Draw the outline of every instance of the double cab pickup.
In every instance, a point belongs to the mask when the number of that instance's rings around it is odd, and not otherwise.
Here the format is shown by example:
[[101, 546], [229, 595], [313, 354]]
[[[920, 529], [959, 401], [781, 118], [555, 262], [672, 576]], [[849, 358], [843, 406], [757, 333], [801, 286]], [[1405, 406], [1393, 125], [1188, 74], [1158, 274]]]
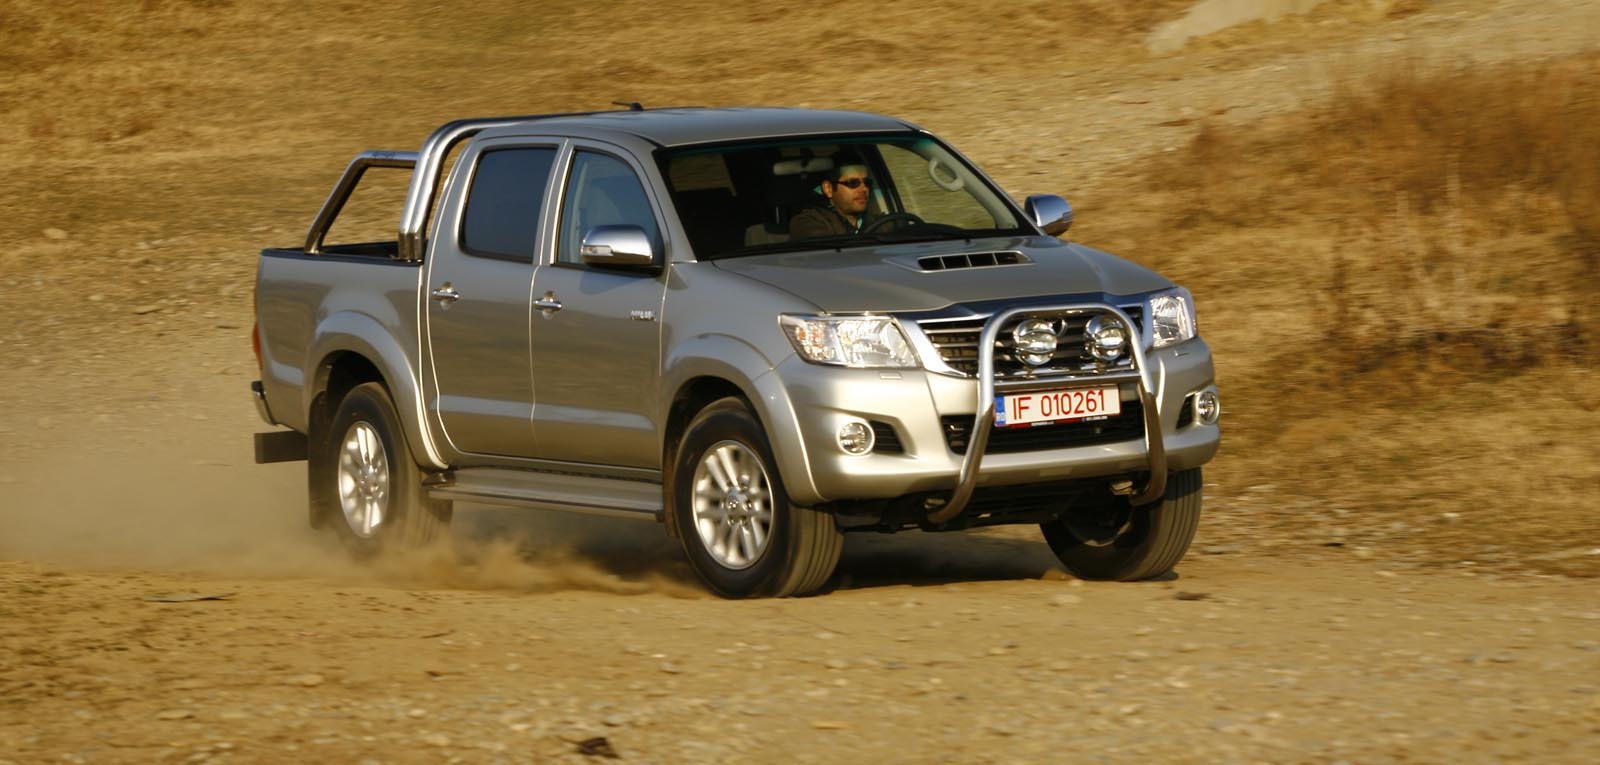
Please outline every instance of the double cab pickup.
[[[357, 557], [423, 543], [447, 530], [455, 501], [655, 520], [678, 539], [705, 586], [726, 597], [807, 595], [826, 588], [849, 533], [956, 530], [1000, 524], [1036, 524], [1068, 572], [1087, 579], [1140, 580], [1168, 573], [1186, 553], [1200, 518], [1203, 467], [1218, 451], [1220, 407], [1209, 348], [1198, 335], [1192, 294], [1145, 267], [1060, 238], [1073, 218], [1060, 196], [1030, 196], [1019, 206], [978, 168], [933, 134], [898, 118], [862, 113], [773, 108], [633, 108], [612, 111], [461, 120], [439, 127], [416, 152], [368, 151], [351, 161], [299, 247], [263, 250], [256, 283], [257, 405], [265, 421], [286, 428], [255, 435], [258, 462], [307, 460], [311, 523], [333, 529]], [[397, 236], [382, 242], [326, 243], [329, 228], [368, 170], [396, 168], [411, 174]]]

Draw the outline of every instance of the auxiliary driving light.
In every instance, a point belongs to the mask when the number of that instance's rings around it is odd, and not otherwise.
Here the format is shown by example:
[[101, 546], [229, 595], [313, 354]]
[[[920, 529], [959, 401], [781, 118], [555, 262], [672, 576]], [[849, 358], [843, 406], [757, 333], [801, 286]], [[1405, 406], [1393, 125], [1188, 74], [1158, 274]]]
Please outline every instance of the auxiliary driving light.
[[857, 421], [852, 421], [841, 427], [837, 435], [839, 446], [845, 453], [853, 455], [863, 455], [868, 453], [874, 448], [875, 438], [873, 431], [864, 423]]
[[1195, 413], [1198, 420], [1207, 425], [1216, 424], [1220, 417], [1220, 404], [1217, 394], [1211, 391], [1204, 391], [1196, 396], [1195, 405]]
[[1121, 321], [1108, 315], [1096, 315], [1089, 320], [1085, 328], [1085, 348], [1097, 360], [1103, 362], [1113, 361], [1123, 353], [1128, 343], [1128, 334]]
[[1054, 355], [1058, 341], [1056, 330], [1051, 322], [1039, 319], [1027, 319], [1017, 325], [1012, 332], [1017, 358], [1026, 364], [1037, 367], [1048, 363]]

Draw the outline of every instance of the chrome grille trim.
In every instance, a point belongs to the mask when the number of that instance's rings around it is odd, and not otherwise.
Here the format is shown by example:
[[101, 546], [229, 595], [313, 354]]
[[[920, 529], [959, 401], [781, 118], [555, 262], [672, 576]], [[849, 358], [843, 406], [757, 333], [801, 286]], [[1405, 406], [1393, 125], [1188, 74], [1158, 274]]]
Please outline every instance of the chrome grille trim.
[[[1096, 311], [1084, 310], [1062, 311], [1029, 311], [1023, 316], [1007, 322], [998, 335], [995, 352], [996, 380], [1021, 380], [1068, 375], [1077, 376], [1129, 371], [1132, 367], [1132, 354], [1111, 365], [1099, 365], [1081, 348], [1084, 341], [1083, 326]], [[970, 316], [925, 319], [902, 323], [915, 330], [906, 334], [928, 370], [945, 375], [968, 378], [977, 376], [978, 339], [991, 314]], [[1009, 325], [1034, 317], [1058, 319], [1065, 323], [1067, 331], [1058, 335], [1057, 354], [1065, 360], [1037, 368], [1025, 366], [1012, 355]], [[1133, 329], [1134, 342], [1144, 347], [1143, 304], [1116, 307], [1135, 322]]]

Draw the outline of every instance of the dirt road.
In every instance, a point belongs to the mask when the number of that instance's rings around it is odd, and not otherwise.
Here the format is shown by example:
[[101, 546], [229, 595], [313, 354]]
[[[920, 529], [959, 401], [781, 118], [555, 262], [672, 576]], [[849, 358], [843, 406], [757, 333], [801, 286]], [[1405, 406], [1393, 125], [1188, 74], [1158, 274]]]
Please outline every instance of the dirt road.
[[[818, 3], [825, 25], [799, 30], [783, 14], [684, 0], [703, 39], [685, 43], [629, 0], [630, 25], [584, 3], [551, 0], [531, 29], [525, 3], [486, 2], [483, 18], [442, 20], [436, 3], [397, 3], [385, 38], [359, 8], [309, 20], [288, 6], [167, 1], [108, 16], [92, 2], [0, 7], [0, 29], [26, 32], [0, 52], [0, 106], [7, 119], [0, 150], [19, 193], [0, 196], [16, 243], [0, 251], [0, 638], [0, 762], [581, 762], [616, 756], [627, 762], [1592, 762], [1600, 748], [1600, 604], [1592, 507], [1545, 498], [1535, 514], [1508, 492], [1459, 487], [1481, 477], [1592, 501], [1592, 455], [1569, 437], [1596, 416], [1592, 367], [1543, 368], [1491, 391], [1500, 418], [1487, 431], [1371, 429], [1336, 412], [1289, 424], [1272, 414], [1300, 391], [1230, 400], [1223, 454], [1209, 470], [1201, 535], [1171, 581], [1094, 584], [1066, 578], [1031, 527], [964, 534], [851, 537], [831, 592], [803, 600], [729, 602], [707, 597], [660, 528], [461, 506], [447, 547], [361, 569], [304, 525], [303, 465], [253, 466], [247, 434], [263, 428], [247, 399], [252, 248], [293, 242], [340, 165], [354, 149], [411, 145], [437, 122], [470, 113], [596, 107], [591, 85], [647, 84], [650, 103], [787, 103], [883, 110], [918, 118], [972, 153], [1013, 193], [1061, 192], [1080, 200], [1085, 241], [1151, 262], [1137, 245], [1162, 201], [1128, 196], [1143, 166], [1182, 147], [1207, 122], [1242, 131], [1325, 98], [1346, 77], [1422, 56], [1488, 66], [1592, 49], [1600, 16], [1582, 0], [1326, 0], [1307, 15], [1225, 29], [1158, 56], [1145, 48], [1152, 28], [1181, 19], [1188, 2], [1020, 2], [992, 11], [947, 0], [888, 3], [879, 29], [841, 33], [861, 18], [849, 4]], [[1289, 259], [1302, 240], [1238, 243], [1224, 220], [1220, 249], [1155, 254], [1180, 280], [1229, 274], [1201, 313], [1228, 391], [1284, 358], [1282, 287], [1258, 274], [1322, 266]], [[1296, 488], [1313, 477], [1272, 468], [1319, 460], [1359, 462], [1373, 484], [1338, 501]], [[1451, 433], [1502, 441], [1509, 470], [1482, 456], [1446, 463], [1431, 448]], [[1043, 32], [966, 44], [980, 20]], [[1504, 477], [1539, 457], [1562, 470], [1551, 481]], [[1514, 400], [1535, 389], [1581, 393], [1553, 408]], [[879, 76], [865, 78], [838, 57], [863, 51]], [[399, 99], [418, 106], [401, 121], [373, 122]], [[440, 83], [482, 83], [445, 104]], [[1313, 455], [1305, 462], [1268, 460], [1272, 450]], [[1458, 412], [1459, 399], [1414, 408]]]
[[[1063, 582], [1038, 542], [1003, 539], [876, 538], [850, 550], [840, 590], [812, 599], [730, 603], [701, 596], [670, 554], [653, 559], [649, 577], [618, 579], [593, 562], [532, 560], [501, 550], [467, 567], [414, 568], [387, 576], [251, 577], [141, 572], [90, 575], [22, 563], [1, 564], [0, 762], [584, 762], [580, 743], [602, 736], [619, 757], [634, 762], [1336, 762], [1583, 762], [1600, 747], [1600, 602], [1564, 583], [1399, 573], [1373, 566], [1312, 562], [1291, 567], [1226, 556], [1198, 556], [1175, 581], [1128, 585]], [[176, 593], [226, 596], [226, 600], [164, 603], [149, 598]], [[588, 539], [617, 548], [611, 532], [593, 529]]]

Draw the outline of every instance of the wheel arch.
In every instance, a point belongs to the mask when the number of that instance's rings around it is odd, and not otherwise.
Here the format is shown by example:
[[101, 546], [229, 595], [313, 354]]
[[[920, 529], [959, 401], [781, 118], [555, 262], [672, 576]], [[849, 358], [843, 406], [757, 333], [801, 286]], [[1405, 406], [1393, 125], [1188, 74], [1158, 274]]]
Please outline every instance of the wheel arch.
[[677, 445], [693, 416], [711, 402], [729, 395], [736, 395], [745, 402], [766, 434], [785, 485], [794, 501], [809, 505], [821, 501], [811, 474], [793, 403], [772, 362], [745, 341], [729, 336], [707, 335], [681, 346], [678, 354], [669, 359], [663, 389], [672, 393], [664, 398], [665, 408], [657, 421], [662, 423], [662, 463], [664, 475], [671, 473], [675, 462]]
[[426, 424], [421, 392], [414, 366], [398, 341], [375, 319], [360, 314], [341, 313], [324, 320], [312, 344], [310, 358], [317, 360], [305, 368], [314, 370], [305, 392], [304, 409], [307, 413], [308, 430], [327, 424], [343, 396], [357, 385], [367, 382], [378, 382], [389, 394], [401, 419], [408, 449], [417, 465], [439, 469], [447, 467], [434, 444]]

